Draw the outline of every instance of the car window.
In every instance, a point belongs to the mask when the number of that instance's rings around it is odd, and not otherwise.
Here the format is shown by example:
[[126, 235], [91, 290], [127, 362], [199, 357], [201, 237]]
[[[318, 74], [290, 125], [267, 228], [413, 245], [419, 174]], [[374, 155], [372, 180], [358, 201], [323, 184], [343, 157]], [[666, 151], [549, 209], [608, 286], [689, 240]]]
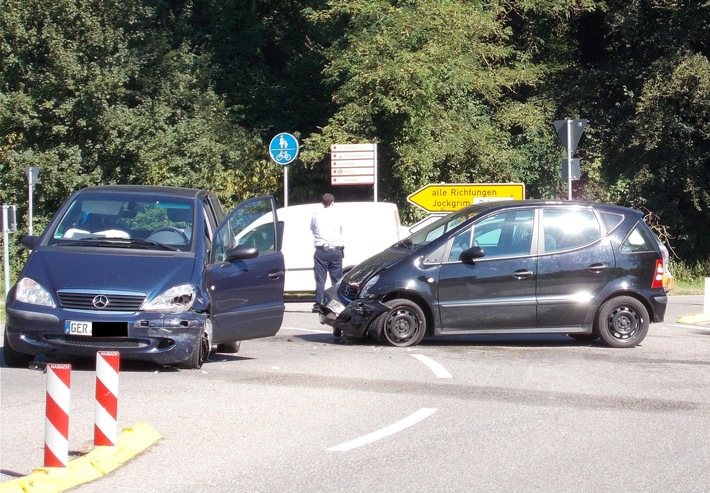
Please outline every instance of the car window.
[[276, 239], [275, 212], [272, 201], [264, 198], [255, 198], [244, 202], [228, 216], [226, 221], [219, 227], [214, 236], [212, 262], [218, 262], [222, 261], [227, 250], [235, 247], [239, 244], [257, 248], [259, 255], [275, 252], [277, 244]]
[[532, 243], [532, 238], [534, 210], [525, 210], [507, 211], [494, 214], [482, 220], [473, 227], [467, 228], [460, 232], [454, 237], [448, 260], [453, 261], [458, 260], [461, 253], [465, 250], [474, 246], [481, 246], [485, 253], [485, 258], [507, 257], [529, 254]]
[[553, 252], [575, 248], [589, 244], [601, 238], [601, 229], [596, 216], [592, 210], [586, 209], [559, 209], [544, 209], [542, 218], [545, 252]]
[[611, 232], [623, 221], [624, 217], [623, 215], [614, 213], [606, 212], [600, 212], [603, 221], [607, 232]]
[[191, 243], [194, 214], [193, 203], [190, 199], [156, 197], [152, 195], [120, 193], [112, 194], [103, 193], [97, 194], [78, 194], [69, 206], [51, 235], [50, 244], [68, 244], [72, 242], [106, 239], [143, 241], [140, 248], [150, 248], [149, 243], [168, 245], [181, 250], [189, 250]]
[[638, 223], [627, 236], [625, 240], [622, 243], [620, 251], [625, 252], [632, 252], [630, 253], [655, 251], [654, 245], [657, 241], [653, 238], [651, 233], [639, 223]]

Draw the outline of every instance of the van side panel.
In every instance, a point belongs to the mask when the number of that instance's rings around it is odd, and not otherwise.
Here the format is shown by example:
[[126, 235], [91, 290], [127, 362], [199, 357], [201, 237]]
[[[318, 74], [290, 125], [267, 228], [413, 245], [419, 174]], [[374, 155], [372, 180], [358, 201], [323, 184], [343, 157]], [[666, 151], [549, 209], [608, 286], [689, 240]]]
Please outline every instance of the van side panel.
[[[353, 266], [397, 242], [402, 236], [398, 209], [395, 204], [380, 202], [336, 202], [333, 206], [341, 215], [344, 225], [343, 235], [345, 244], [343, 267]], [[310, 230], [311, 217], [315, 212], [323, 207], [320, 203], [291, 206], [277, 210], [278, 218], [284, 225], [282, 250], [286, 267], [285, 292], [305, 292], [316, 291], [313, 271], [313, 256], [314, 252], [313, 237]]]

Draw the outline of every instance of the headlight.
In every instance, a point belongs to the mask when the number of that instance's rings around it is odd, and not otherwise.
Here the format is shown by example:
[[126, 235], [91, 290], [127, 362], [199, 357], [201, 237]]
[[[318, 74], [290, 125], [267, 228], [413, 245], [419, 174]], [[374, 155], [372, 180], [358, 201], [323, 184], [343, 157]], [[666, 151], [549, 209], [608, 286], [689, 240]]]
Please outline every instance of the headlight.
[[196, 295], [194, 287], [190, 284], [185, 284], [173, 287], [163, 292], [157, 296], [151, 301], [147, 301], [142, 305], [141, 310], [165, 313], [180, 313], [188, 311], [193, 304]]
[[25, 303], [54, 308], [56, 306], [49, 292], [41, 285], [32, 279], [28, 278], [23, 278], [16, 284], [15, 297], [16, 300]]
[[371, 289], [377, 282], [379, 280], [380, 274], [377, 274], [368, 280], [361, 290], [359, 296], [361, 298], [367, 298], [369, 289]]

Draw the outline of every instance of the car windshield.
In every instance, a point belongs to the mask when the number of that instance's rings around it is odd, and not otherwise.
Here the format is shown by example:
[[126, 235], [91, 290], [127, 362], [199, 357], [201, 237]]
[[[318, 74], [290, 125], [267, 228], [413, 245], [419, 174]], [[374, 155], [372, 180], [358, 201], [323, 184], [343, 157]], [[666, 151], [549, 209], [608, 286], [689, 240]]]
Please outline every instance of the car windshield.
[[404, 246], [415, 248], [429, 243], [437, 239], [447, 232], [480, 213], [482, 211], [487, 209], [487, 205], [476, 205], [461, 209], [448, 215], [444, 216], [421, 229], [406, 239], [399, 242]]
[[157, 197], [153, 195], [115, 192], [115, 194], [99, 193], [89, 193], [79, 194], [68, 207], [52, 232], [48, 244], [56, 245], [115, 247], [169, 250], [189, 250], [191, 245], [194, 213], [192, 200], [176, 197]]

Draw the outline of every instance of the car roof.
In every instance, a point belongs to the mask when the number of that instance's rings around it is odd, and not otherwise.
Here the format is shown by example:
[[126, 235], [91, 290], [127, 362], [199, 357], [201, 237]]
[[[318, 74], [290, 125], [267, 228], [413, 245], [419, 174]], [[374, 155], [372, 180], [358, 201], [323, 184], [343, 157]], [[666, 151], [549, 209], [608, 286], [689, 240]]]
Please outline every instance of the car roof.
[[138, 185], [102, 185], [88, 187], [81, 189], [77, 193], [113, 192], [141, 193], [167, 195], [193, 198], [213, 194], [205, 190], [199, 189], [178, 187], [164, 186]]
[[548, 200], [544, 199], [526, 199], [524, 200], [512, 200], [485, 202], [468, 206], [467, 209], [475, 210], [479, 213], [500, 209], [523, 208], [533, 206], [539, 207], [545, 205], [555, 206], [580, 207], [590, 207], [620, 213], [632, 213], [636, 215], [643, 216], [643, 212], [622, 206], [595, 202], [583, 201]]

